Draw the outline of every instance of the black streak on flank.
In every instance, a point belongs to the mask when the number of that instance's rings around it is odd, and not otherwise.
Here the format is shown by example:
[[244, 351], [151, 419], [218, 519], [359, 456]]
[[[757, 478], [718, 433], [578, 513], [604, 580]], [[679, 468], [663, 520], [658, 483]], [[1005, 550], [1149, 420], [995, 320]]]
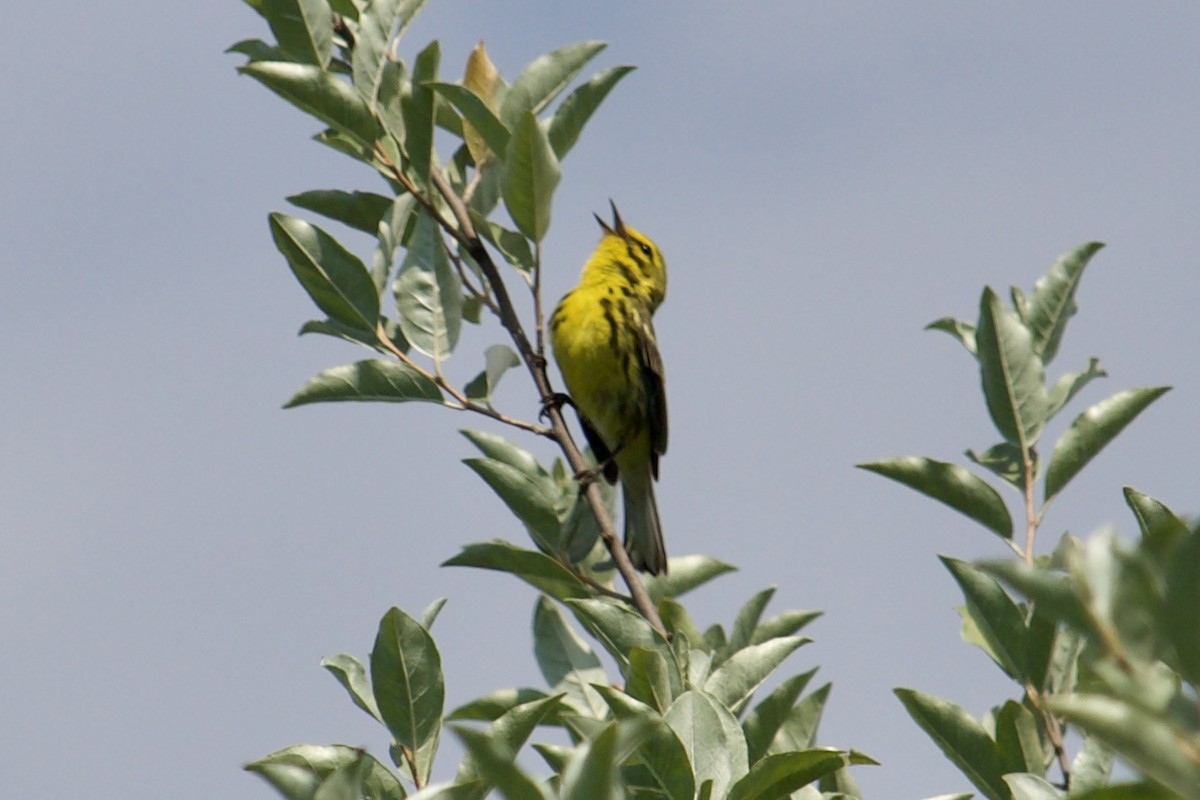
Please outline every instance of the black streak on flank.
[[610, 346], [614, 353], [619, 351], [619, 333], [617, 321], [614, 314], [613, 308], [614, 304], [612, 300], [607, 297], [603, 297], [600, 302], [604, 315], [606, 321], [610, 327], [609, 338]]

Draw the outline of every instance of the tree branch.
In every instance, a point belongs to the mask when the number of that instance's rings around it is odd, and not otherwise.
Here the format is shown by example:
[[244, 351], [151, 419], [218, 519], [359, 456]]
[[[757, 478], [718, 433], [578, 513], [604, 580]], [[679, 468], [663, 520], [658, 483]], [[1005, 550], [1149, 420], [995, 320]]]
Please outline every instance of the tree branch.
[[[551, 424], [550, 437], [558, 444], [572, 472], [579, 475], [589, 468], [568, 429], [560, 407], [556, 405], [546, 369], [546, 358], [534, 348], [525, 332], [497, 267], [474, 228], [464, 204], [436, 168], [431, 173], [431, 181], [446, 201], [458, 225], [457, 230], [435, 216], [441, 225], [456, 238], [480, 268], [491, 287], [498, 308], [501, 325], [507, 330], [530, 373]], [[647, 591], [615, 531], [615, 526], [604, 505], [599, 486], [591, 483], [584, 488], [584, 493], [599, 525], [601, 536], [630, 592], [635, 606], [639, 612], [661, 636], [667, 637], [667, 632]]]

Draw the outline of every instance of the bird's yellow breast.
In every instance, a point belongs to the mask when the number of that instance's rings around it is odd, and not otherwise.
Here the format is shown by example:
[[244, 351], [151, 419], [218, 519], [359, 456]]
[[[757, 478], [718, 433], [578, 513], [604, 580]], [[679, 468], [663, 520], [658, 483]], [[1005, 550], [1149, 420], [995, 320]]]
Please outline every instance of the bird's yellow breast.
[[647, 400], [636, 357], [636, 346], [631, 333], [642, 320], [643, 311], [636, 297], [622, 293], [618, 286], [582, 284], [563, 298], [551, 318], [550, 327], [552, 346], [569, 393], [583, 415], [589, 419], [608, 444], [614, 447], [628, 437], [628, 432], [644, 427]]

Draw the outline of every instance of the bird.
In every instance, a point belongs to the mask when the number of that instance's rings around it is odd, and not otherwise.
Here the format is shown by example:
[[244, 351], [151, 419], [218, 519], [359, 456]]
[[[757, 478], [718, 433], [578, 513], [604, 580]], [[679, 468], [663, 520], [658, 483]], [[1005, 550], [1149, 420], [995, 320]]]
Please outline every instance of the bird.
[[655, 242], [625, 224], [611, 200], [612, 224], [594, 215], [602, 230], [600, 242], [584, 266], [577, 286], [561, 298], [549, 321], [551, 345], [571, 402], [579, 415], [581, 427], [597, 461], [596, 471], [610, 483], [621, 480], [624, 514], [624, 546], [635, 568], [652, 575], [667, 574], [668, 562], [654, 488], [659, 472], [659, 459], [667, 450], [668, 424], [664, 369], [651, 318], [666, 296], [666, 263]]

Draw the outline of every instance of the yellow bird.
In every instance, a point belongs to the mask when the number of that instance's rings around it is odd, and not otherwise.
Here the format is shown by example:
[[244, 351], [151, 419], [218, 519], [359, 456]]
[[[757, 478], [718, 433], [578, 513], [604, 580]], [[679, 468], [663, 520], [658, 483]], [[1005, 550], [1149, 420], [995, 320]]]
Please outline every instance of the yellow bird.
[[658, 248], [649, 238], [624, 224], [614, 204], [612, 226], [596, 216], [603, 232], [599, 245], [585, 265], [578, 285], [561, 299], [550, 320], [551, 344], [566, 386], [603, 475], [611, 484], [621, 477], [625, 522], [624, 545], [635, 567], [651, 574], [667, 573], [667, 557], [654, 492], [659, 456], [666, 452], [668, 428], [664, 373], [651, 318], [666, 295], [666, 265]]

